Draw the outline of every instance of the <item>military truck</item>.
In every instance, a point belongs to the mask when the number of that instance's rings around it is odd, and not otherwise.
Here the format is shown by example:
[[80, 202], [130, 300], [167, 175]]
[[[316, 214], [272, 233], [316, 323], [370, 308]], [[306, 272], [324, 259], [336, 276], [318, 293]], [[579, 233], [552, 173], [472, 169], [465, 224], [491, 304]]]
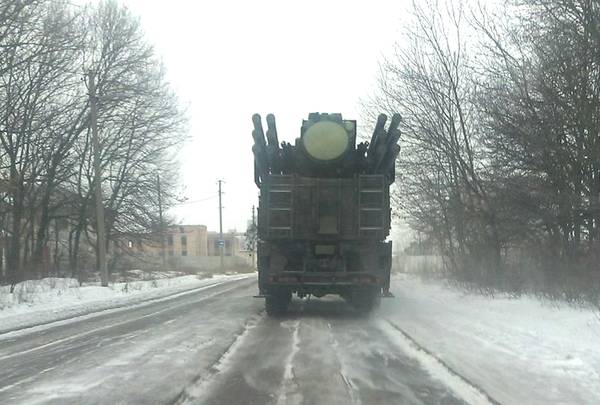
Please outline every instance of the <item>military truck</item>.
[[301, 297], [310, 295], [321, 297], [327, 294], [338, 294], [363, 312], [368, 312], [378, 304], [381, 296], [389, 296], [392, 243], [386, 240], [389, 234], [391, 217], [389, 188], [395, 179], [395, 162], [400, 150], [398, 143], [400, 115], [394, 114], [386, 131], [387, 115], [379, 115], [370, 142], [356, 143], [356, 121], [344, 119], [341, 114], [312, 113], [302, 123], [299, 136], [294, 143], [279, 142], [275, 118], [272, 114], [266, 116], [267, 129], [265, 134], [260, 116], [256, 114], [252, 117], [253, 125], [254, 180], [260, 190], [258, 213], [258, 237], [257, 256], [259, 297], [264, 297], [266, 310], [269, 315], [279, 315], [285, 312], [294, 293]]

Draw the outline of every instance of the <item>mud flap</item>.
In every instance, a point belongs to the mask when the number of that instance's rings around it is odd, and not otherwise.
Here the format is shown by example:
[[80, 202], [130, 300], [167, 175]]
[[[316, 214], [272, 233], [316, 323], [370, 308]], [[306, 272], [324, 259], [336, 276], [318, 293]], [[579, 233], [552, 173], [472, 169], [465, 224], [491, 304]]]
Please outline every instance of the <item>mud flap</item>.
[[382, 297], [393, 297], [389, 290], [390, 288], [391, 269], [392, 261], [392, 241], [391, 241], [380, 244], [380, 263], [383, 263], [381, 268], [383, 280], [383, 288]]

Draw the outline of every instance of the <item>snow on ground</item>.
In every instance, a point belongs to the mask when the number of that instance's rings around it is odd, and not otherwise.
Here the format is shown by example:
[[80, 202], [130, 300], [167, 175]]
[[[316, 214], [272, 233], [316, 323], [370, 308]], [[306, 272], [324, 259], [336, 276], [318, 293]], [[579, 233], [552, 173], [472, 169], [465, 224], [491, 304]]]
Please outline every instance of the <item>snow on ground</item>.
[[214, 275], [210, 278], [204, 278], [194, 275], [138, 281], [113, 283], [106, 287], [102, 287], [97, 284], [79, 286], [78, 280], [66, 278], [47, 278], [39, 280], [30, 280], [17, 284], [13, 293], [10, 293], [10, 286], [0, 286], [0, 333], [55, 321], [112, 308], [135, 304], [183, 292], [188, 290], [232, 280], [251, 276], [251, 274], [241, 274], [239, 275]]
[[600, 315], [597, 311], [541, 302], [535, 298], [525, 297], [517, 299], [499, 296], [492, 298], [466, 293], [446, 287], [438, 282], [425, 282], [413, 277], [396, 277], [391, 288], [397, 298], [385, 300], [378, 314], [398, 327], [455, 371], [482, 389], [501, 404], [593, 404], [600, 403]]

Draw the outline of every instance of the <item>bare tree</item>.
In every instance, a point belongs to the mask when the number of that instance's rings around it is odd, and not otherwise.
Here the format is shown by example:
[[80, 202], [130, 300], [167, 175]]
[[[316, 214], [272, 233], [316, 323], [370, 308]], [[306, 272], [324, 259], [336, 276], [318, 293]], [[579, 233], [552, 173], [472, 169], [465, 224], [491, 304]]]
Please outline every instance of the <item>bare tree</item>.
[[498, 28], [491, 19], [477, 18], [478, 26], [488, 39], [487, 51], [499, 62], [496, 69], [487, 69], [486, 101], [483, 105], [489, 130], [489, 146], [499, 178], [513, 197], [509, 202], [517, 211], [526, 212], [530, 220], [523, 223], [527, 234], [534, 237], [554, 254], [550, 257], [563, 257], [573, 263], [593, 252], [598, 233], [600, 187], [598, 182], [600, 155], [599, 141], [600, 129], [599, 91], [600, 69], [598, 62], [600, 55], [600, 38], [598, 31], [600, 12], [597, 2], [585, 0], [529, 0], [517, 3], [513, 7], [519, 23]]
[[600, 163], [600, 6], [592, 0], [514, 0], [502, 14], [483, 8], [465, 11], [461, 2], [432, 1], [413, 4], [414, 18], [394, 56], [382, 63], [379, 91], [365, 106], [367, 115], [380, 109], [401, 112], [404, 118], [404, 144], [398, 167], [400, 172], [397, 197], [413, 226], [430, 241], [434, 241], [455, 270], [466, 270], [465, 276], [480, 276], [494, 268], [497, 282], [508, 273], [533, 279], [524, 263], [532, 263], [545, 274], [561, 280], [576, 272], [587, 273], [599, 264]]
[[[163, 205], [168, 206], [173, 199], [176, 182], [174, 155], [184, 139], [185, 120], [176, 98], [165, 82], [164, 71], [156, 60], [152, 47], [145, 42], [138, 22], [127, 10], [113, 2], [107, 2], [102, 4], [90, 14], [88, 25], [90, 32], [88, 49], [92, 50], [86, 57], [98, 78], [99, 112], [102, 137], [101, 145], [102, 151], [101, 162], [106, 199], [104, 204], [108, 214], [106, 223], [107, 249], [111, 246], [110, 242], [118, 243], [120, 235], [150, 236], [157, 229], [158, 217], [158, 206], [156, 186], [156, 173], [163, 173]], [[80, 209], [80, 223], [77, 227], [75, 244], [81, 239], [77, 235], [88, 228], [82, 224], [88, 222], [84, 209]], [[77, 176], [78, 181], [87, 180], [87, 185], [78, 187], [88, 191], [92, 185], [91, 169], [88, 164], [84, 176]], [[89, 148], [83, 146], [82, 166], [86, 166], [89, 161]], [[90, 197], [89, 193], [80, 195], [84, 201]]]
[[[7, 208], [10, 213], [10, 247], [7, 256], [9, 275], [14, 282], [24, 259], [36, 249], [33, 212], [47, 201], [47, 191], [42, 188], [52, 187], [59, 159], [53, 152], [64, 153], [73, 137], [65, 137], [60, 118], [65, 108], [64, 100], [69, 98], [71, 88], [68, 84], [69, 68], [74, 59], [74, 45], [71, 40], [73, 15], [62, 3], [38, 4], [34, 3], [20, 13], [19, 24], [2, 37], [10, 45], [5, 48], [5, 64], [0, 75], [3, 104], [0, 108], [2, 127], [0, 142], [4, 162], [3, 169], [7, 179]], [[23, 240], [26, 248], [21, 256]]]
[[466, 13], [461, 2], [428, 2], [413, 3], [414, 16], [404, 35], [403, 41], [398, 43], [394, 57], [382, 63], [378, 94], [365, 106], [374, 110], [399, 111], [403, 117], [403, 150], [398, 167], [401, 180], [398, 185], [398, 190], [415, 228], [435, 239], [454, 269], [477, 268], [482, 260], [498, 273], [502, 270], [501, 261], [502, 238], [499, 233], [496, 207], [487, 185], [485, 160], [480, 147], [479, 113], [476, 102], [478, 90], [471, 65], [471, 56], [468, 52]]
[[[163, 203], [168, 209], [176, 187], [176, 167], [173, 156], [184, 138], [185, 120], [176, 98], [166, 83], [164, 72], [154, 54], [153, 49], [145, 40], [138, 22], [127, 9], [112, 1], [103, 2], [93, 7], [76, 8], [65, 2], [34, 0], [0, 5], [0, 16], [6, 24], [0, 27], [0, 172], [2, 178], [2, 226], [9, 239], [8, 256], [9, 281], [13, 283], [23, 278], [43, 275], [48, 268], [48, 253], [52, 247], [55, 265], [67, 249], [72, 274], [77, 274], [80, 266], [81, 243], [84, 239], [95, 245], [94, 222], [91, 207], [93, 203], [88, 94], [82, 76], [92, 69], [98, 78], [99, 110], [102, 154], [101, 161], [108, 229], [114, 243], [126, 232], [151, 233], [157, 221], [156, 185], [154, 181], [157, 172], [164, 172]], [[68, 246], [59, 241], [61, 230], [69, 229]]]

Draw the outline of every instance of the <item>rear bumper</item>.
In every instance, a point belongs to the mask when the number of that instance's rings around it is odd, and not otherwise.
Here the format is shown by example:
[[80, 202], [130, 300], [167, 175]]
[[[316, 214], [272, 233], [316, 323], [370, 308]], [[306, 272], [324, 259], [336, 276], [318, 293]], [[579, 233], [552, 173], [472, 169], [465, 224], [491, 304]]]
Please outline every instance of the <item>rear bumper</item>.
[[266, 280], [268, 284], [306, 285], [327, 285], [331, 284], [344, 285], [375, 285], [383, 283], [383, 278], [376, 274], [364, 272], [306, 272], [286, 271], [268, 275]]
[[279, 273], [267, 275], [264, 280], [260, 289], [264, 293], [268, 293], [269, 290], [276, 289], [284, 289], [299, 293], [314, 294], [345, 294], [353, 291], [367, 289], [375, 289], [379, 290], [385, 286], [385, 279], [377, 274], [360, 272], [329, 272], [325, 273], [321, 272], [279, 272]]

